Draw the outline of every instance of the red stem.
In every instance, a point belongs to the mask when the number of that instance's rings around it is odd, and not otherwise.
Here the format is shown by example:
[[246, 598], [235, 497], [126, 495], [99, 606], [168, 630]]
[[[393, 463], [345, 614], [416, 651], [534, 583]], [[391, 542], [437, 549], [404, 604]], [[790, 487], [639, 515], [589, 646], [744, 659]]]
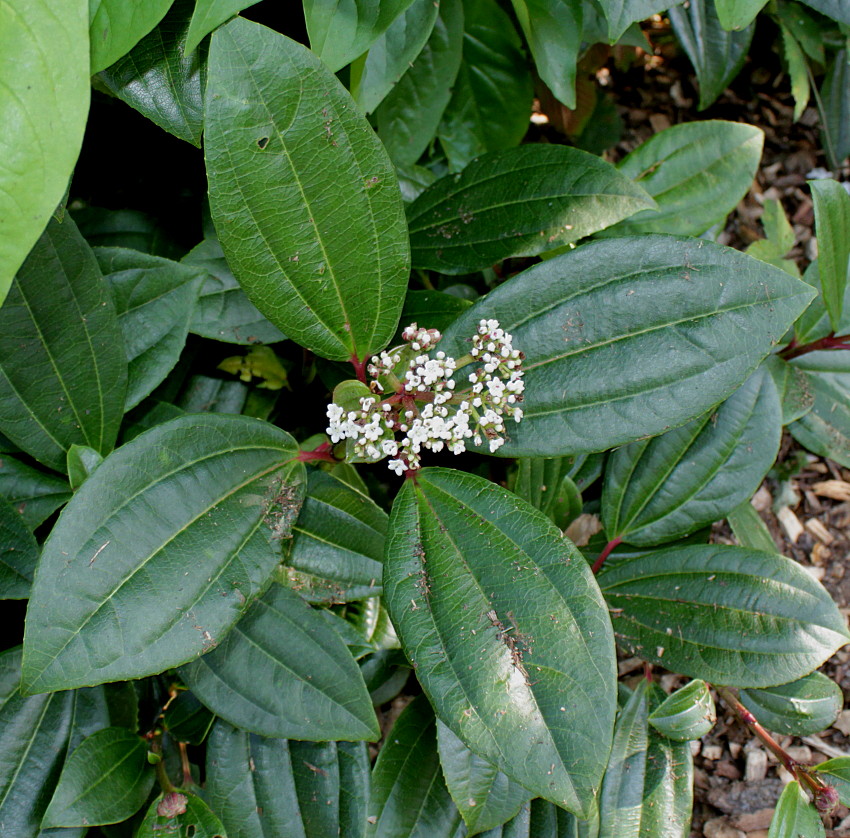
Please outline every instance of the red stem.
[[596, 575], [602, 567], [605, 561], [613, 550], [622, 543], [622, 538], [618, 536], [608, 542], [591, 568], [593, 574]]
[[366, 370], [368, 356], [364, 357], [362, 361], [357, 358], [356, 354], [353, 354], [349, 360], [354, 368], [357, 379], [363, 383], [367, 383]]
[[777, 354], [786, 361], [810, 352], [825, 350], [846, 349], [850, 349], [850, 335], [844, 335], [836, 336], [831, 332], [828, 336], [804, 345], [797, 345], [796, 340], [792, 340], [790, 344], [784, 349]]
[[330, 462], [335, 464], [339, 461], [333, 456], [331, 443], [326, 442], [321, 444], [311, 451], [300, 450], [294, 459], [303, 462], [321, 461]]

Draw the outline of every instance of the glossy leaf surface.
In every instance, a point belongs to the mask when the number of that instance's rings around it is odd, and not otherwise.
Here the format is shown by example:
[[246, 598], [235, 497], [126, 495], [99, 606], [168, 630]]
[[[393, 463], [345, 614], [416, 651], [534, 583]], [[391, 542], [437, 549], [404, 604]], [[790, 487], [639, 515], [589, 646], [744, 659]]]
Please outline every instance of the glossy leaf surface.
[[761, 157], [764, 136], [761, 130], [753, 126], [710, 120], [680, 124], [656, 134], [624, 158], [618, 165], [620, 172], [633, 179], [657, 202], [658, 209], [642, 212], [614, 228], [619, 235], [641, 232], [652, 232], [687, 235], [699, 235], [724, 218], [738, 203], [750, 187]]
[[138, 42], [154, 28], [167, 12], [174, 0], [89, 0], [91, 47], [91, 75], [108, 67], [131, 50]]
[[[385, 603], [404, 647], [440, 717], [465, 744], [532, 792], [579, 812], [586, 811], [602, 777], [610, 738], [615, 704], [612, 640], [606, 611], [585, 560], [541, 513], [490, 481], [456, 471], [430, 468], [420, 471], [415, 482], [408, 481], [396, 497], [391, 517], [384, 570]], [[593, 681], [593, 698], [578, 685]]]
[[305, 502], [293, 531], [293, 540], [286, 561], [289, 584], [309, 601], [343, 602], [380, 595], [381, 576], [387, 516], [370, 498], [327, 473], [316, 470], [310, 474]]
[[641, 657], [681, 673], [716, 683], [748, 687], [772, 686], [809, 673], [849, 640], [845, 623], [827, 591], [795, 562], [780, 555], [729, 546], [706, 545], [665, 549], [604, 566], [598, 580], [611, 610], [617, 642]]
[[423, 192], [408, 209], [413, 265], [418, 268], [429, 268], [450, 274], [463, 274], [483, 269], [508, 257], [534, 255], [577, 240], [609, 226], [653, 204], [644, 190], [599, 157], [565, 146], [528, 145], [484, 156], [469, 164], [461, 174], [445, 176]]
[[189, 29], [186, 37], [185, 48], [186, 53], [195, 50], [203, 39], [220, 25], [238, 12], [255, 4], [259, 0], [197, 0]]
[[677, 741], [687, 741], [699, 739], [710, 731], [716, 720], [716, 709], [708, 686], [703, 680], [693, 680], [688, 684], [665, 698], [649, 715], [648, 721], [657, 731], [667, 738]]
[[378, 737], [377, 722], [359, 669], [339, 635], [295, 593], [280, 585], [273, 585], [224, 638], [219, 647], [181, 669], [181, 676], [196, 696], [217, 715], [245, 730], [271, 737], [287, 737], [313, 741], [373, 739]]
[[21, 516], [9, 502], [0, 498], [0, 599], [23, 599], [28, 597], [33, 575], [40, 553], [40, 548]]
[[795, 682], [760, 690], [740, 690], [740, 700], [756, 717], [759, 722], [768, 730], [786, 735], [805, 736], [820, 732], [832, 725], [843, 706], [843, 696], [840, 686], [820, 672], [814, 672]]
[[676, 426], [707, 411], [739, 387], [811, 299], [812, 289], [784, 272], [739, 253], [706, 242], [662, 236], [596, 241], [535, 266], [502, 284], [460, 316], [447, 331], [439, 348], [459, 358], [482, 318], [495, 318], [513, 337], [513, 346], [526, 353], [523, 422], [507, 430], [508, 441], [498, 452], [507, 456], [554, 456], [598, 451]]
[[397, 719], [386, 742], [379, 753], [373, 770], [367, 834], [371, 838], [452, 838], [462, 823], [461, 816], [451, 797], [444, 781], [437, 749], [435, 716], [426, 696], [420, 695], [411, 702]]
[[42, 822], [44, 827], [77, 826], [117, 823], [133, 815], [146, 801], [154, 782], [154, 770], [147, 760], [148, 748], [142, 739], [131, 731], [118, 727], [108, 727], [89, 736], [74, 751], [65, 762], [56, 790]]
[[802, 789], [797, 781], [792, 781], [786, 785], [780, 797], [775, 810], [769, 833], [769, 838], [824, 838], [826, 834], [822, 821], [818, 812]]
[[80, 487], [45, 544], [30, 602], [25, 640], [25, 680], [30, 693], [139, 677], [183, 663], [214, 647], [266, 585], [279, 558], [280, 540], [288, 537], [303, 498], [304, 465], [286, 461], [296, 454], [296, 444], [286, 432], [256, 420], [212, 414], [182, 417], [155, 428], [121, 447]]
[[125, 411], [135, 406], [161, 383], [176, 364], [184, 347], [189, 325], [204, 273], [197, 268], [124, 248], [96, 248], [95, 255], [111, 291], [123, 337], [128, 366], [128, 376]]
[[155, 30], [145, 37], [126, 55], [100, 74], [99, 79], [114, 95], [140, 112], [166, 131], [200, 148], [203, 128], [203, 93], [206, 55], [187, 46], [189, 22], [193, 7], [191, 0], [176, 0], [172, 8]]
[[64, 692], [28, 697], [21, 696], [18, 690], [20, 680], [21, 648], [17, 647], [0, 653], [0, 831], [7, 836], [38, 836], [40, 823], [60, 773], [66, 752], [74, 704], [74, 693]]
[[67, 458], [67, 466], [68, 478], [72, 489], [76, 490], [99, 465], [103, 460], [102, 454], [87, 446], [81, 446], [74, 444], [69, 448]]
[[649, 715], [665, 696], [659, 687], [643, 679], [618, 717], [611, 756], [600, 796], [600, 821], [599, 838], [684, 838], [688, 835], [692, 804], [693, 764], [689, 744], [685, 742], [674, 742], [661, 736], [648, 723]]
[[0, 496], [7, 500], [20, 515], [28, 528], [32, 531], [56, 510], [69, 500], [72, 494], [71, 488], [67, 481], [57, 476], [35, 468], [8, 454], [2, 454], [0, 458]]
[[402, 306], [409, 265], [408, 243], [400, 194], [390, 161], [367, 121], [357, 113], [349, 95], [314, 55], [299, 44], [262, 26], [237, 18], [216, 31], [211, 42], [206, 102], [205, 151], [212, 214], [225, 255], [244, 290], [261, 311], [286, 334], [323, 357], [335, 360], [361, 359], [384, 347], [393, 335]]
[[3, 232], [0, 242], [0, 305], [4, 300], [16, 273], [39, 238], [65, 193], [81, 147], [90, 99], [88, 33], [88, 3], [84, 0], [68, 0], [58, 5], [51, 0], [10, 0], [0, 10], [0, 54], [4, 58], [0, 70], [0, 122], [5, 128], [0, 139], [0, 157], [4, 162], [0, 176], [0, 222]]
[[781, 435], [780, 404], [776, 387], [770, 374], [760, 368], [716, 410], [650, 440], [638, 441], [613, 451], [606, 464], [602, 503], [602, 518], [608, 538], [621, 537], [628, 543], [640, 546], [651, 546], [682, 537], [723, 517], [754, 494], [777, 457]]
[[[91, 250], [67, 214], [63, 223], [52, 220], [21, 269], [0, 312], [0, 428], [12, 441], [44, 464], [62, 472], [66, 465], [66, 452], [72, 443], [85, 444], [106, 455], [113, 446], [121, 419], [127, 372], [120, 329], [112, 301]], [[43, 293], [48, 284], [52, 293]]]
[[207, 776], [206, 792], [211, 806], [221, 817], [229, 838], [277, 838], [290, 835], [302, 838], [323, 838], [330, 835], [340, 835], [362, 838], [365, 833], [369, 787], [369, 758], [365, 744], [344, 742], [314, 743], [269, 739], [249, 734], [219, 720], [214, 727], [208, 744], [206, 768]]
[[447, 787], [465, 822], [468, 836], [475, 835], [500, 826], [515, 816], [530, 797], [530, 792], [511, 780], [488, 761], [474, 754], [448, 727], [438, 720], [437, 725], [437, 739], [440, 762]]

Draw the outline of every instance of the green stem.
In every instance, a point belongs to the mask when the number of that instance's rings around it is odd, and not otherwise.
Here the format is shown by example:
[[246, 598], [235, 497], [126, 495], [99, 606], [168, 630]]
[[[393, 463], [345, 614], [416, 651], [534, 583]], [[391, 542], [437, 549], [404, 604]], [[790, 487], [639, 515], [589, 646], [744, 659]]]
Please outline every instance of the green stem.
[[151, 740], [151, 751], [159, 758], [155, 764], [155, 769], [157, 780], [162, 790], [165, 794], [177, 791], [176, 787], [172, 784], [168, 776], [165, 768], [161, 743], [161, 735], [156, 735]]

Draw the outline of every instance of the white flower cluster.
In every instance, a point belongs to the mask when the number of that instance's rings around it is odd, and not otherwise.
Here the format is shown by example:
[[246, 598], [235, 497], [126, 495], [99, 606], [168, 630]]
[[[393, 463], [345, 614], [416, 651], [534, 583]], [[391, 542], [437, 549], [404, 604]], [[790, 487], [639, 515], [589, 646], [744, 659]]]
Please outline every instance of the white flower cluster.
[[[438, 452], [445, 448], [455, 454], [465, 452], [467, 440], [479, 447], [486, 438], [491, 454], [504, 444], [505, 415], [519, 422], [524, 414], [520, 406], [524, 387], [522, 366], [523, 354], [512, 347], [512, 336], [504, 331], [495, 319], [480, 321], [469, 355], [456, 361], [441, 351], [428, 355], [443, 336], [435, 329], [420, 329], [415, 323], [403, 330], [402, 337], [409, 344], [373, 357], [367, 371], [373, 380], [369, 388], [376, 396], [360, 397], [358, 410], [347, 411], [333, 402], [328, 407], [328, 433], [333, 443], [353, 439], [353, 456], [374, 461], [390, 455], [389, 468], [398, 474], [420, 467], [422, 449]], [[455, 371], [472, 363], [483, 364], [468, 376], [469, 387], [461, 389], [454, 378]], [[378, 398], [389, 389], [394, 390], [385, 399]], [[395, 438], [398, 431], [404, 435], [399, 443]]]

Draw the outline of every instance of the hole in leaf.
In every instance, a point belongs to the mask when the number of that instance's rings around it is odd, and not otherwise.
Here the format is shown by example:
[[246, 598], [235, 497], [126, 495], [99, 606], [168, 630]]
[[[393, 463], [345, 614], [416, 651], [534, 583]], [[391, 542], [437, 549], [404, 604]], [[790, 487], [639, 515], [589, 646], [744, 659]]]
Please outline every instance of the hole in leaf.
[[188, 824], [186, 828], [186, 838], [193, 838], [196, 834], [196, 825], [192, 824]]
[[269, 142], [269, 137], [262, 137], [257, 140], [258, 147], [262, 150], [266, 148]]

